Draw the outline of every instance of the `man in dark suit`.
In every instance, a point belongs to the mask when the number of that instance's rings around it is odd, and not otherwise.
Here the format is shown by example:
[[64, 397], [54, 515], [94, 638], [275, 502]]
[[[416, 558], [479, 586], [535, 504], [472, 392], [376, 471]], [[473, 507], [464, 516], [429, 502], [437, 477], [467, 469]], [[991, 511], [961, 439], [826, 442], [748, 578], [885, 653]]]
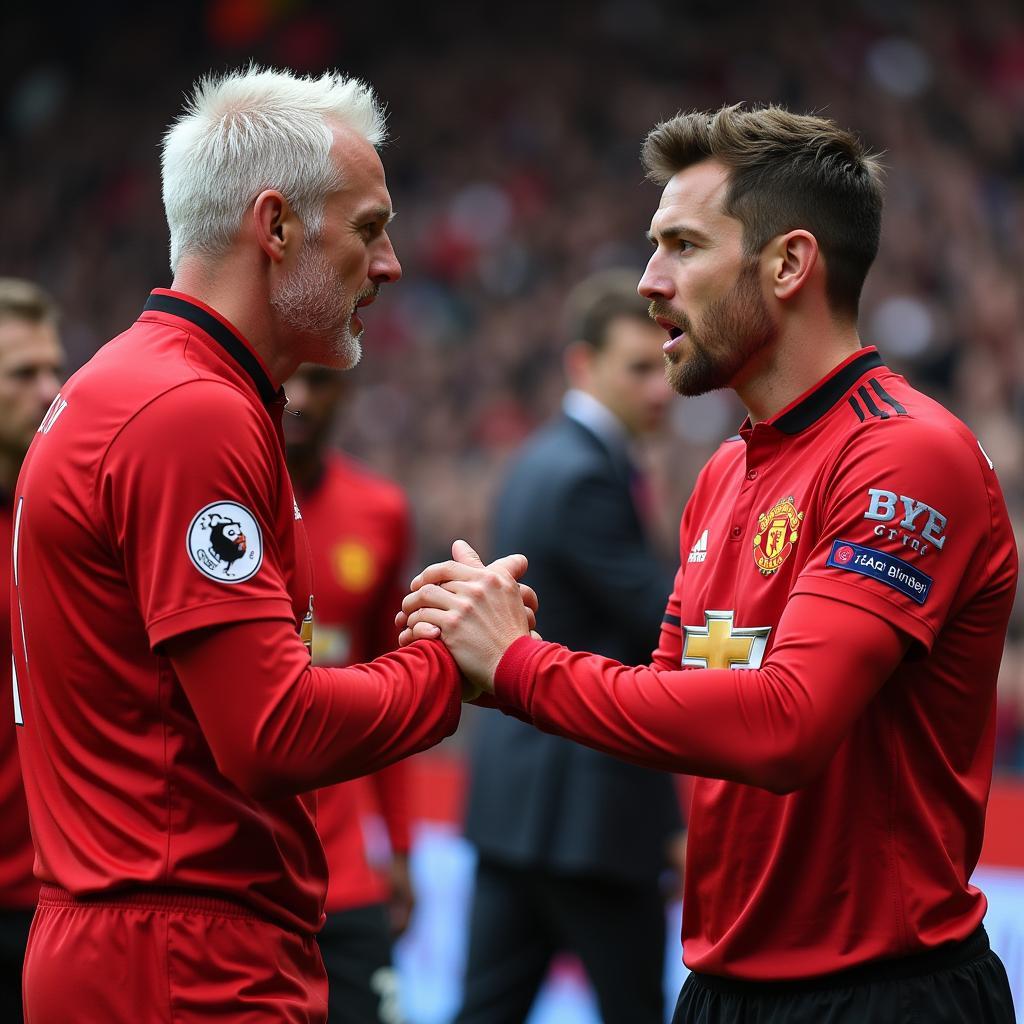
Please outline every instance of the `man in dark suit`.
[[[508, 1024], [525, 1018], [554, 954], [563, 948], [579, 955], [595, 988], [605, 1024], [660, 1024], [664, 1019], [662, 986], [665, 934], [664, 899], [659, 882], [672, 851], [681, 849], [679, 804], [671, 776], [629, 765], [564, 739], [544, 734], [508, 716], [482, 715], [472, 757], [467, 832], [479, 855], [469, 934], [465, 997], [457, 1024]], [[648, 317], [646, 302], [637, 296], [634, 272], [606, 271], [583, 282], [569, 298], [568, 316], [571, 338], [564, 362], [571, 385], [559, 416], [530, 440], [509, 473], [497, 505], [494, 549], [526, 553], [529, 559], [528, 583], [545, 596], [537, 627], [545, 638], [630, 664], [645, 664], [654, 648], [672, 579], [671, 567], [656, 556], [645, 532], [644, 490], [630, 453], [635, 441], [661, 424], [671, 395], [664, 376], [663, 333]]]

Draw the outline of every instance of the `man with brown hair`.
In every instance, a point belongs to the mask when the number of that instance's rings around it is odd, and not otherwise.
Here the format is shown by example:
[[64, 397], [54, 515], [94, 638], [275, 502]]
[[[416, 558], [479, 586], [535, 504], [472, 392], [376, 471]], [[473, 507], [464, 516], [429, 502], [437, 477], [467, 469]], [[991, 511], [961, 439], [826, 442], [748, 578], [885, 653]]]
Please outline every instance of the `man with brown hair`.
[[514, 580], [481, 565], [459, 541], [454, 560], [424, 571], [404, 605], [410, 636], [442, 635], [466, 675], [503, 709], [552, 732], [641, 764], [697, 774], [690, 816], [683, 938], [690, 974], [676, 1007], [675, 1022], [898, 1024], [906, 1021], [1011, 1023], [1014, 1017], [1007, 977], [982, 928], [986, 899], [969, 881], [979, 855], [992, 765], [996, 677], [1018, 573], [1013, 533], [992, 464], [969, 429], [886, 367], [877, 350], [862, 347], [855, 320], [861, 285], [878, 246], [882, 198], [878, 167], [854, 136], [825, 119], [780, 110], [727, 107], [717, 112], [682, 114], [654, 128], [644, 147], [644, 165], [663, 191], [649, 234], [655, 249], [638, 288], [664, 330], [669, 380], [684, 395], [732, 387], [750, 412], [737, 437], [726, 441], [701, 473], [680, 524], [680, 567], [651, 666], [634, 668], [531, 638]]
[[64, 357], [57, 330], [57, 309], [47, 293], [30, 281], [0, 277], [0, 573], [4, 582], [0, 591], [0, 670], [6, 677], [2, 687], [4, 705], [0, 714], [0, 839], [0, 1020], [22, 1019], [21, 969], [29, 928], [38, 893], [38, 884], [32, 873], [34, 856], [17, 749], [13, 690], [9, 676], [11, 662], [10, 569], [11, 538], [13, 523], [11, 498], [21, 463], [42, 418], [59, 390]]

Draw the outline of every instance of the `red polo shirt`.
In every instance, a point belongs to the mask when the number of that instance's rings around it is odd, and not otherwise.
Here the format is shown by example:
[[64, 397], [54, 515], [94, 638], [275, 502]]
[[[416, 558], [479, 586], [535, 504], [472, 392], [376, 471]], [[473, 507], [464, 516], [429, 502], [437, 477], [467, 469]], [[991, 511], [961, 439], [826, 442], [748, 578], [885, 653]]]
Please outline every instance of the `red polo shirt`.
[[[411, 525], [408, 504], [401, 488], [347, 457], [332, 453], [325, 458], [323, 473], [312, 489], [298, 493], [312, 554], [316, 596], [316, 625], [313, 641], [313, 661], [320, 666], [341, 666], [367, 661], [398, 646], [394, 618], [409, 587], [408, 559]], [[326, 909], [329, 913], [385, 900], [389, 894], [386, 881], [368, 864], [361, 821], [363, 812], [376, 804], [385, 820], [392, 851], [403, 854], [409, 851], [408, 761], [403, 760], [367, 777], [319, 790], [317, 827], [325, 847], [330, 875]]]
[[[979, 855], [992, 768], [996, 678], [1018, 571], [1014, 540], [1001, 491], [988, 458], [963, 423], [887, 369], [874, 348], [857, 352], [788, 408], [725, 443], [702, 471], [681, 523], [681, 565], [652, 668], [635, 669], [524, 638], [507, 651], [496, 678], [496, 698], [547, 728], [635, 761], [706, 776], [696, 780], [691, 811], [683, 927], [685, 961], [694, 970], [744, 979], [785, 979], [817, 975], [967, 937], [985, 915], [985, 898], [969, 881]], [[884, 647], [892, 660], [872, 661]]]
[[[451, 731], [457, 722], [458, 678], [447, 654], [436, 644], [362, 668], [317, 675], [297, 638], [312, 628], [309, 548], [286, 470], [279, 426], [284, 397], [244, 339], [217, 312], [183, 295], [155, 291], [137, 323], [105, 347], [68, 382], [44, 419], [22, 469], [15, 498], [14, 607], [26, 626], [14, 658], [23, 717], [19, 740], [37, 857], [35, 875], [78, 896], [145, 886], [230, 897], [291, 928], [308, 932], [320, 926], [328, 871], [315, 826], [315, 795], [293, 796], [298, 786], [242, 790], [219, 770], [214, 751], [260, 765], [290, 757], [291, 776], [314, 788], [418, 750]], [[174, 655], [190, 669], [188, 694], [164, 651], [175, 638]], [[218, 626], [202, 641], [196, 631]], [[228, 638], [240, 648], [225, 653]]]

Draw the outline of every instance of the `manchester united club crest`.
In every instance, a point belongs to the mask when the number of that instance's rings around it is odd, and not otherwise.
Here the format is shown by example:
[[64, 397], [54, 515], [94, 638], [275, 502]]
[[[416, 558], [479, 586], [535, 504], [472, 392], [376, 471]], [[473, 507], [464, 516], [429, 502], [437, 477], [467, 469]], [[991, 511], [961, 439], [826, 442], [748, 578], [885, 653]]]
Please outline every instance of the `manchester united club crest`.
[[754, 560], [761, 573], [765, 576], [769, 576], [778, 570], [788, 557], [798, 537], [799, 526], [804, 517], [804, 512], [798, 512], [794, 504], [794, 498], [791, 496], [782, 500], [767, 512], [758, 515], [758, 531], [754, 538]]
[[187, 551], [195, 567], [208, 578], [224, 583], [238, 583], [250, 578], [259, 570], [262, 560], [262, 535], [258, 524], [250, 511], [238, 503], [226, 501], [208, 504], [193, 517], [186, 538]]

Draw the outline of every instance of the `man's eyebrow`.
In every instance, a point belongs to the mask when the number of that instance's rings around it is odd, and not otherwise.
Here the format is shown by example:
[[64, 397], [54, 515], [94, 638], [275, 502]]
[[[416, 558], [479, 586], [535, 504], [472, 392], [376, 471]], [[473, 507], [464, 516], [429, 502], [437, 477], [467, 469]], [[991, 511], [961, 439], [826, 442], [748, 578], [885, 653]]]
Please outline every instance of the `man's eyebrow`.
[[374, 207], [363, 213], [357, 218], [360, 222], [375, 221], [384, 221], [387, 225], [395, 218], [396, 212], [384, 204]]
[[652, 245], [656, 245], [659, 237], [663, 240], [671, 240], [681, 237], [700, 243], [706, 243], [710, 241], [708, 236], [696, 228], [683, 224], [669, 226], [662, 229], [656, 235], [650, 231], [646, 231], [646, 236]]

